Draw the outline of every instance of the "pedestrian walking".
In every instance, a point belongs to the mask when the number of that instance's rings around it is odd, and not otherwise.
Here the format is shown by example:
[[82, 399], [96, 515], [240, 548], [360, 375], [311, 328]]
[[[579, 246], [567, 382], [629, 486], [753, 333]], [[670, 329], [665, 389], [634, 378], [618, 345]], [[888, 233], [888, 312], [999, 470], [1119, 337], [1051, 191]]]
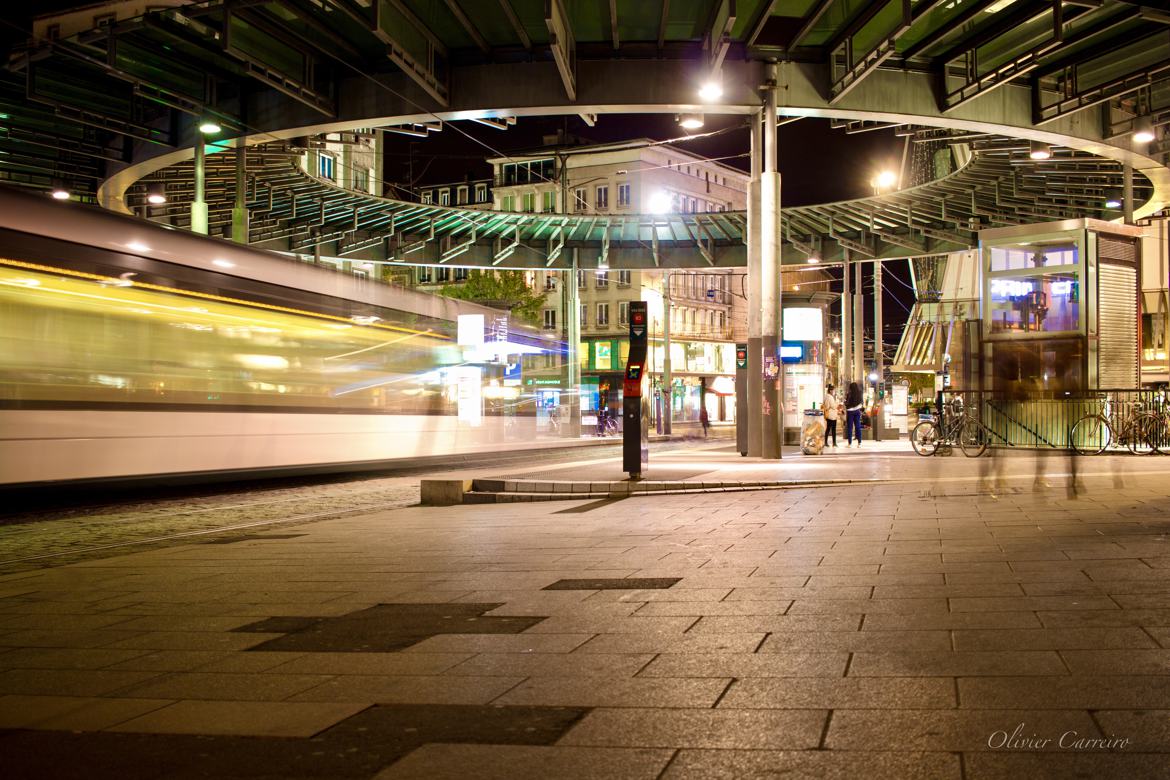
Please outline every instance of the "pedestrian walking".
[[826, 386], [822, 405], [826, 427], [825, 434], [825, 440], [826, 444], [832, 439], [832, 447], [837, 449], [837, 442], [836, 435], [838, 415], [838, 403], [834, 393], [834, 385], [830, 384]]
[[850, 382], [847, 389], [844, 406], [846, 411], [846, 433], [847, 447], [851, 445], [855, 435], [856, 438], [856, 446], [860, 448], [862, 435], [862, 415], [864, 400], [862, 389], [857, 382]]
[[707, 438], [709, 429], [709, 418], [708, 411], [704, 405], [700, 409], [699, 419], [703, 430], [704, 438]]

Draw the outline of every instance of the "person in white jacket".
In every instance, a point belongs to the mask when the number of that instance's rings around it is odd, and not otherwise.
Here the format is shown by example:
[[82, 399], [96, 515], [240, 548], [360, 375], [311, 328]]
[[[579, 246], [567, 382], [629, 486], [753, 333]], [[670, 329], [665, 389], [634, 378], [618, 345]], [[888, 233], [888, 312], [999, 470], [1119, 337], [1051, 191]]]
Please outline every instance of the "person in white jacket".
[[831, 436], [832, 439], [832, 447], [837, 448], [836, 432], [838, 416], [838, 402], [834, 394], [834, 386], [830, 384], [826, 386], [822, 406], [826, 425], [825, 436], [825, 442], [827, 445]]

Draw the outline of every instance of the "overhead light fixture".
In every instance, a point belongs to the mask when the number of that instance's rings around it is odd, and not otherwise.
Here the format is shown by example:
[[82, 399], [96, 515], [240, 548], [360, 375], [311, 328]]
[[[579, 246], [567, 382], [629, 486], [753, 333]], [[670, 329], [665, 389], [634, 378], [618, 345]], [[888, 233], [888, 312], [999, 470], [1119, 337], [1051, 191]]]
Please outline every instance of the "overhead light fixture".
[[166, 203], [167, 199], [165, 193], [165, 187], [161, 184], [154, 184], [149, 187], [147, 193], [147, 203], [154, 205], [160, 205]]
[[1116, 190], [1108, 190], [1106, 194], [1104, 206], [1109, 209], [1117, 209], [1122, 207], [1122, 198], [1120, 192]]
[[689, 130], [701, 129], [704, 125], [704, 120], [702, 114], [682, 114], [679, 118], [679, 123], [682, 128]]
[[55, 199], [60, 200], [67, 200], [71, 198], [69, 191], [57, 185], [51, 192], [51, 196]]
[[1155, 140], [1155, 135], [1152, 120], [1148, 115], [1134, 119], [1133, 128], [1132, 140], [1137, 143], [1149, 143]]
[[199, 131], [206, 135], [211, 135], [219, 133], [222, 131], [222, 127], [214, 121], [206, 120], [199, 124]]
[[814, 255], [810, 255], [806, 260], [807, 264], [815, 264], [819, 262], [819, 258]]
[[1030, 141], [1030, 148], [1029, 157], [1034, 160], [1046, 160], [1051, 158], [1051, 148], [1049, 144], [1041, 141]]
[[720, 99], [723, 95], [723, 89], [719, 80], [712, 78], [703, 83], [699, 90], [699, 97], [705, 101], [714, 101]]

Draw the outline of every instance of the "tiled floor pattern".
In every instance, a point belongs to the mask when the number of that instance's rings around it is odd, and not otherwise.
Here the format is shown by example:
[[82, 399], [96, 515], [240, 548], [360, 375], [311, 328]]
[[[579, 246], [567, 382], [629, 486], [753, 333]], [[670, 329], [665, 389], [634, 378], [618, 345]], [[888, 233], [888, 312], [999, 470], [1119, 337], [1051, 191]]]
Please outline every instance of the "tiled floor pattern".
[[[247, 540], [225, 545], [188, 544], [0, 578], [0, 729], [0, 754], [21, 756], [23, 776], [41, 776], [44, 768], [86, 766], [89, 777], [181, 777], [176, 756], [221, 777], [731, 777], [866, 778], [1165, 777], [1170, 740], [1170, 505], [1162, 476], [1091, 477], [1075, 501], [1063, 490], [1010, 489], [993, 496], [964, 481], [956, 460], [950, 481], [743, 493], [635, 498], [564, 516], [541, 505], [403, 509], [300, 526], [296, 538]], [[561, 580], [678, 579], [668, 587], [545, 589]], [[525, 620], [519, 633], [448, 632], [443, 620]], [[452, 723], [444, 732], [413, 722]], [[417, 625], [401, 620], [417, 604]]]

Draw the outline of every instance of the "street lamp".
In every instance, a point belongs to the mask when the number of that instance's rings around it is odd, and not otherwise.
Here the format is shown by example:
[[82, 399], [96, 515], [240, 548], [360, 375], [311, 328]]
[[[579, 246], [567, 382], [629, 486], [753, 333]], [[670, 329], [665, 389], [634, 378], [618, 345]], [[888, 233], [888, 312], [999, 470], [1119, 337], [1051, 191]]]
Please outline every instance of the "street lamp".
[[897, 182], [897, 175], [893, 172], [889, 170], [882, 170], [870, 181], [875, 190], [875, 194], [883, 190], [892, 189]]
[[1046, 160], [1051, 158], [1051, 148], [1049, 144], [1039, 141], [1031, 141], [1029, 155], [1030, 159], [1037, 160]]
[[205, 120], [200, 123], [198, 130], [205, 135], [212, 135], [220, 133], [222, 130], [222, 126], [211, 120]]
[[1132, 140], [1137, 143], [1149, 143], [1155, 140], [1155, 135], [1152, 121], [1148, 115], [1134, 119], [1133, 128]]
[[723, 89], [720, 81], [717, 78], [713, 77], [703, 83], [699, 90], [699, 97], [703, 100], [709, 102], [715, 101], [722, 97], [723, 93]]
[[702, 114], [681, 114], [678, 121], [681, 127], [688, 130], [692, 130], [701, 129], [704, 125], [704, 119]]

